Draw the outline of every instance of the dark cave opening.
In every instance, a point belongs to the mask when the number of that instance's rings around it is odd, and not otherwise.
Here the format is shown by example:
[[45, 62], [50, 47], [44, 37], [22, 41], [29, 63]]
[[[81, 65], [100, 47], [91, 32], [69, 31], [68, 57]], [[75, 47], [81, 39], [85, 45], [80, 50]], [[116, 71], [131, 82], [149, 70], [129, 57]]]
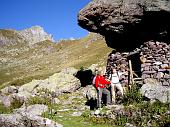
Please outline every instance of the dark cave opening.
[[91, 85], [92, 83], [92, 82], [94, 75], [92, 72], [92, 70], [80, 70], [80, 72], [79, 70], [75, 76], [76, 77], [80, 80], [81, 84], [82, 87], [86, 87], [87, 85]]
[[130, 59], [132, 64], [132, 69], [137, 76], [133, 75], [136, 77], [141, 77], [142, 75], [141, 66], [140, 53], [135, 53], [135, 54], [128, 56], [127, 60], [128, 58], [128, 62]]

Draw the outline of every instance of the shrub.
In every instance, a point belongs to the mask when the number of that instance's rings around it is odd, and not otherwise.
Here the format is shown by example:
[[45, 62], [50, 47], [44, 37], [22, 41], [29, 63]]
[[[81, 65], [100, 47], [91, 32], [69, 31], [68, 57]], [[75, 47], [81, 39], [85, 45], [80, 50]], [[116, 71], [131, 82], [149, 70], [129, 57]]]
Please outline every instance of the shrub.
[[82, 71], [84, 71], [84, 67], [82, 65], [79, 70]]
[[47, 96], [42, 97], [38, 96], [34, 96], [34, 97], [29, 98], [27, 104], [30, 105], [38, 104], [42, 104], [50, 106], [51, 104], [51, 98]]
[[140, 93], [139, 88], [140, 88], [137, 84], [133, 84], [135, 85], [132, 85], [132, 88], [126, 92], [124, 96], [122, 101], [124, 104], [125, 105], [126, 105], [137, 103], [141, 103], [143, 100], [143, 98], [141, 94]]

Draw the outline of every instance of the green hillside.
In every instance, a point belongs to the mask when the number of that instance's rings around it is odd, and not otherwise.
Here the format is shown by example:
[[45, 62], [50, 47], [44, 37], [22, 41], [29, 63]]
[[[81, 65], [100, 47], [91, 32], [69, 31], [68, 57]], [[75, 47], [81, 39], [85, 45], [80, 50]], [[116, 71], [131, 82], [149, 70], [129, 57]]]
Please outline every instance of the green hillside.
[[[93, 64], [97, 63], [103, 65], [105, 65], [107, 58], [108, 54], [110, 53], [112, 49], [108, 48], [106, 44], [104, 39], [95, 34], [91, 33], [89, 35], [81, 39], [75, 40], [63, 40], [57, 43], [52, 42], [47, 40], [47, 41], [40, 42], [33, 45], [28, 45], [28, 43], [17, 43], [13, 45], [5, 45], [0, 47], [0, 85], [1, 87], [12, 84], [17, 85], [21, 85], [34, 79], [41, 79], [45, 78], [54, 73], [59, 71], [64, 68], [73, 66], [79, 69], [81, 67], [87, 67]], [[22, 40], [15, 34], [10, 34], [14, 32], [5, 30], [1, 30], [0, 33], [9, 38], [15, 40], [22, 42]]]

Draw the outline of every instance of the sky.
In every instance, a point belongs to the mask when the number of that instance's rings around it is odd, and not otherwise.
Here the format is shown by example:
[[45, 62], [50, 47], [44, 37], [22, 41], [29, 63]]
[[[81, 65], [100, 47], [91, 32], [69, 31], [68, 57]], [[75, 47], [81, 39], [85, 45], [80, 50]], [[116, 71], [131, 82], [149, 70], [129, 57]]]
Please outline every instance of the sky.
[[32, 26], [38, 25], [44, 28], [44, 29], [48, 34], [52, 34], [54, 39], [56, 40], [74, 38], [81, 38], [87, 35], [88, 31], [84, 29], [81, 28], [77, 23], [77, 15], [80, 9], [81, 9], [88, 4], [91, 0], [0, 0], [0, 29], [11, 29], [20, 30], [24, 29], [29, 28]]

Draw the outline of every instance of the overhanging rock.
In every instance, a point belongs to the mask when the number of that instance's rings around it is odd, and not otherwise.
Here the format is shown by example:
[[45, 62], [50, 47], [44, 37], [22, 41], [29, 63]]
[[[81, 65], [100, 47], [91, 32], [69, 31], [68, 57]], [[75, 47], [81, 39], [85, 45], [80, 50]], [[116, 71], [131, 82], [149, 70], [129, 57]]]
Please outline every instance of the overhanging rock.
[[120, 51], [130, 51], [134, 49], [140, 45], [144, 42], [151, 40], [155, 40], [160, 41], [169, 42], [170, 38], [170, 18], [169, 20], [170, 14], [170, 0], [94, 0], [81, 10], [78, 15], [78, 24], [83, 28], [93, 32], [99, 33], [105, 36], [106, 42], [108, 46], [116, 49]]

